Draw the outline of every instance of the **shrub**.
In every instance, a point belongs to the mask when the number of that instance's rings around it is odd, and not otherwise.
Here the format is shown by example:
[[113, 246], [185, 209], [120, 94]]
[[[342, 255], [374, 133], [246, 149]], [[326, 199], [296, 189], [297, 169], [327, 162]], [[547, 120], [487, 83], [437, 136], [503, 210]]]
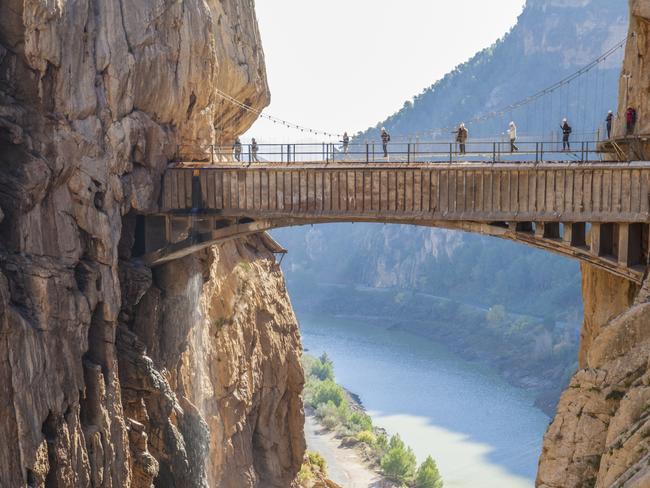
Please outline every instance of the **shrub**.
[[350, 415], [348, 420], [347, 425], [353, 432], [368, 431], [372, 431], [373, 427], [371, 418], [366, 414], [362, 412], [355, 412]]
[[396, 434], [391, 438], [388, 451], [381, 460], [381, 467], [386, 477], [394, 481], [401, 483], [408, 483], [413, 480], [417, 463], [415, 456], [412, 449], [406, 447], [400, 437]]
[[443, 482], [435, 462], [429, 455], [418, 469], [415, 480], [415, 488], [443, 488]]
[[311, 406], [315, 408], [322, 404], [325, 404], [331, 401], [333, 403], [338, 407], [341, 403], [346, 402], [346, 397], [343, 388], [331, 380], [327, 380], [316, 383], [313, 387], [310, 402]]
[[357, 433], [356, 438], [358, 442], [363, 443], [369, 446], [374, 447], [377, 442], [377, 437], [372, 431], [368, 430], [363, 430]]
[[312, 467], [316, 466], [324, 476], [327, 474], [327, 465], [326, 461], [319, 453], [311, 451], [307, 451], [307, 455], [310, 463]]

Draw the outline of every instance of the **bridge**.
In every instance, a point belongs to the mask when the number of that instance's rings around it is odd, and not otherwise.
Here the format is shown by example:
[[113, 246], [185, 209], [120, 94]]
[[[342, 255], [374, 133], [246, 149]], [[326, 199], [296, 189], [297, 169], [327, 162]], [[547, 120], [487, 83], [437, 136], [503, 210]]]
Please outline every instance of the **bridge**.
[[201, 163], [176, 163], [170, 166], [163, 178], [159, 213], [142, 219], [139, 233], [144, 242], [142, 254], [152, 267], [184, 256], [219, 242], [280, 227], [335, 222], [375, 222], [408, 224], [459, 230], [507, 239], [583, 261], [638, 283], [642, 281], [648, 259], [650, 212], [650, 162], [608, 162], [589, 155], [577, 161], [508, 161], [501, 159], [495, 162], [489, 153], [486, 162], [456, 160], [480, 156], [452, 154], [452, 162], [419, 162], [421, 154], [414, 153], [412, 162], [348, 161], [340, 157], [331, 161], [283, 161], [243, 164], [233, 160], [217, 164]]

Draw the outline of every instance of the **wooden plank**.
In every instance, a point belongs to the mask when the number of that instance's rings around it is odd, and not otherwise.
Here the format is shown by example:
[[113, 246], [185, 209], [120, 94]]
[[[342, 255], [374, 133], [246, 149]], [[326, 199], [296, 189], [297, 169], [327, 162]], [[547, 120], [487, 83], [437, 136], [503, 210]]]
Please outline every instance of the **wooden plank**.
[[298, 207], [300, 212], [307, 212], [308, 196], [308, 183], [307, 179], [310, 172], [301, 170], [302, 171], [297, 171], [298, 191]]
[[529, 213], [529, 198], [528, 194], [529, 188], [529, 180], [527, 172], [523, 171], [517, 171], [518, 189], [518, 205], [517, 210], [521, 213]]
[[431, 212], [431, 178], [432, 172], [429, 170], [427, 170], [422, 173], [422, 211], [427, 213]]
[[268, 182], [269, 204], [269, 210], [274, 211], [278, 209], [278, 197], [277, 178], [278, 172], [273, 170], [268, 173]]
[[430, 212], [434, 214], [440, 212], [440, 178], [441, 172], [437, 170], [431, 172], [431, 178], [430, 201]]
[[528, 202], [527, 209], [529, 213], [534, 213], [536, 208], [537, 202], [537, 194], [538, 196], [537, 185], [538, 179], [535, 171], [531, 171], [527, 171], [528, 187]]
[[563, 195], [562, 202], [563, 200], [562, 212], [569, 212], [573, 210], [574, 191], [573, 184], [574, 174], [574, 170], [563, 170], [562, 173], [564, 177], [563, 188]]
[[372, 178], [371, 203], [371, 210], [374, 212], [380, 212], [381, 187], [381, 172], [375, 171], [370, 172]]
[[621, 179], [621, 211], [625, 213], [630, 213], [632, 206], [631, 198], [632, 186], [632, 177], [631, 170], [622, 170]]
[[554, 206], [555, 211], [559, 213], [563, 213], [565, 209], [566, 195], [566, 184], [565, 171], [560, 169], [555, 171]]
[[387, 171], [380, 171], [380, 211], [383, 212], [387, 211], [389, 207], [389, 179]]
[[419, 213], [422, 211], [422, 170], [414, 170], [412, 173], [413, 204], [411, 210], [411, 211]]
[[508, 180], [509, 188], [509, 202], [508, 209], [509, 213], [517, 213], [520, 205], [519, 200], [519, 172], [515, 170], [510, 170], [512, 171], [508, 171], [509, 176]]
[[446, 215], [449, 211], [449, 198], [448, 194], [449, 190], [449, 172], [446, 170], [441, 170], [439, 174], [439, 201], [438, 199], [439, 206], [439, 210], [442, 215]]
[[573, 173], [573, 184], [572, 188], [573, 194], [573, 204], [570, 210], [575, 213], [579, 213], [583, 212], [584, 206], [584, 172], [581, 170], [574, 170]]
[[593, 172], [592, 187], [592, 204], [594, 212], [601, 212], [602, 210], [603, 202], [602, 198], [604, 181], [603, 174], [603, 170], [597, 170]]
[[323, 173], [323, 208], [326, 213], [332, 210], [332, 173], [328, 171]]
[[389, 171], [388, 174], [388, 203], [387, 212], [395, 212], [396, 208], [397, 196], [397, 177], [395, 171]]
[[629, 211], [633, 213], [641, 213], [641, 182], [642, 174], [641, 170], [631, 170], [630, 195], [630, 206]]
[[593, 210], [593, 180], [594, 172], [590, 170], [583, 173], [582, 184], [582, 209], [586, 216], [587, 215], [591, 214]]
[[254, 197], [256, 192], [255, 185], [254, 176], [255, 172], [250, 170], [245, 173], [245, 186], [246, 190], [245, 207], [247, 209], [255, 209], [255, 199]]
[[363, 171], [363, 204], [362, 209], [364, 213], [372, 212], [372, 179], [373, 173], [370, 171]]
[[245, 209], [247, 204], [247, 172], [243, 171], [239, 171], [237, 174], [238, 188], [238, 204], [237, 208], [241, 209]]
[[499, 202], [498, 213], [502, 214], [506, 214], [509, 210], [510, 196], [510, 176], [508, 171], [500, 171], [498, 179], [499, 180], [500, 196]]
[[456, 171], [456, 175], [455, 180], [456, 180], [455, 203], [455, 212], [460, 215], [465, 212], [466, 206], [467, 197], [466, 176], [466, 171]]
[[640, 196], [639, 194], [640, 202], [640, 212], [647, 214], [650, 212], [650, 170], [642, 170], [641, 173]]
[[538, 170], [536, 180], [537, 178], [536, 187], [537, 192], [536, 197], [536, 205], [534, 209], [535, 213], [544, 213], [548, 212], [546, 200], [547, 192], [546, 185], [547, 187], [547, 173], [544, 171], [539, 171]]
[[340, 208], [340, 200], [339, 179], [339, 175], [340, 175], [339, 171], [335, 171], [331, 173], [331, 208], [333, 212], [337, 212]]
[[602, 190], [602, 203], [601, 212], [607, 213], [611, 213], [613, 209], [612, 204], [612, 171], [610, 170], [603, 171]]
[[556, 184], [556, 170], [547, 170], [545, 174], [546, 179], [545, 206], [544, 212], [547, 216], [554, 213], [557, 209], [556, 204], [555, 192]]
[[458, 188], [457, 181], [458, 175], [456, 170], [450, 170], [448, 174], [448, 190], [447, 188], [448, 206], [449, 212], [455, 214], [457, 210], [457, 205], [458, 195], [457, 186]]

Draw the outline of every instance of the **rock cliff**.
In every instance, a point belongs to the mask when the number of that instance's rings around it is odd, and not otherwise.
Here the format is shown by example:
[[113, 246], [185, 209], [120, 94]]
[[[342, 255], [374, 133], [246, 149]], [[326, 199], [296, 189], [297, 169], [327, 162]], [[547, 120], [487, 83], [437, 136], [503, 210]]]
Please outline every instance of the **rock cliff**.
[[253, 0], [122, 0], [111, 2], [96, 0], [3, 0], [0, 4], [0, 414], [0, 486], [90, 486], [123, 487], [160, 486], [285, 486], [299, 468], [303, 450], [300, 395], [299, 337], [281, 277], [269, 253], [254, 239], [231, 244], [153, 271], [131, 259], [136, 215], [156, 211], [161, 173], [174, 155], [203, 154], [211, 144], [227, 144], [251, 125], [254, 116], [223, 102], [215, 93], [216, 87], [260, 109], [270, 101]]
[[[574, 488], [591, 487], [644, 488], [650, 486], [650, 296], [650, 278], [646, 278], [641, 288], [583, 264], [582, 269], [585, 312], [579, 359], [580, 367], [560, 401], [557, 413], [545, 436], [536, 485], [541, 488]], [[621, 117], [628, 106], [636, 107], [640, 115], [636, 133], [648, 135], [646, 114], [650, 108], [647, 94], [650, 83], [643, 61], [650, 51], [647, 36], [650, 19], [650, 3], [646, 0], [630, 0], [631, 24], [620, 86], [619, 111]], [[619, 123], [614, 134], [621, 136], [625, 128]]]

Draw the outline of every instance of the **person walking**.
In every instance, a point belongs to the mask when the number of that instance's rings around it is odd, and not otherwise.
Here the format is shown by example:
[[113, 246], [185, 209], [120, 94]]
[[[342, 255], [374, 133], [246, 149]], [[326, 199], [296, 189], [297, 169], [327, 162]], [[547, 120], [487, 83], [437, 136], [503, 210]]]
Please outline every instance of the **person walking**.
[[610, 110], [606, 118], [606, 122], [607, 138], [608, 140], [611, 139], [612, 125], [614, 116], [612, 111]]
[[344, 132], [342, 140], [343, 148], [344, 155], [346, 156], [348, 155], [349, 147], [349, 143], [350, 139], [347, 133], [348, 132]]
[[234, 159], [238, 162], [242, 161], [241, 160], [242, 145], [240, 140], [238, 136], [233, 145]]
[[457, 131], [456, 141], [459, 145], [459, 150], [460, 154], [466, 154], [466, 143], [469, 134], [467, 129], [464, 123], [461, 123]]
[[251, 143], [250, 150], [251, 148], [251, 154], [252, 162], [259, 162], [257, 154], [258, 154], [258, 146], [257, 142], [255, 138], [252, 138]]
[[510, 141], [510, 152], [512, 153], [519, 150], [518, 148], [515, 144], [517, 137], [517, 128], [513, 120], [509, 123], [508, 133]]
[[381, 132], [381, 138], [384, 155], [384, 158], [388, 158], [388, 144], [390, 141], [390, 135], [387, 131], [386, 128], [382, 127]]
[[572, 133], [572, 129], [570, 125], [568, 123], [568, 119], [564, 118], [561, 125], [561, 128], [563, 136], [563, 150], [565, 151], [570, 150], [570, 134]]

